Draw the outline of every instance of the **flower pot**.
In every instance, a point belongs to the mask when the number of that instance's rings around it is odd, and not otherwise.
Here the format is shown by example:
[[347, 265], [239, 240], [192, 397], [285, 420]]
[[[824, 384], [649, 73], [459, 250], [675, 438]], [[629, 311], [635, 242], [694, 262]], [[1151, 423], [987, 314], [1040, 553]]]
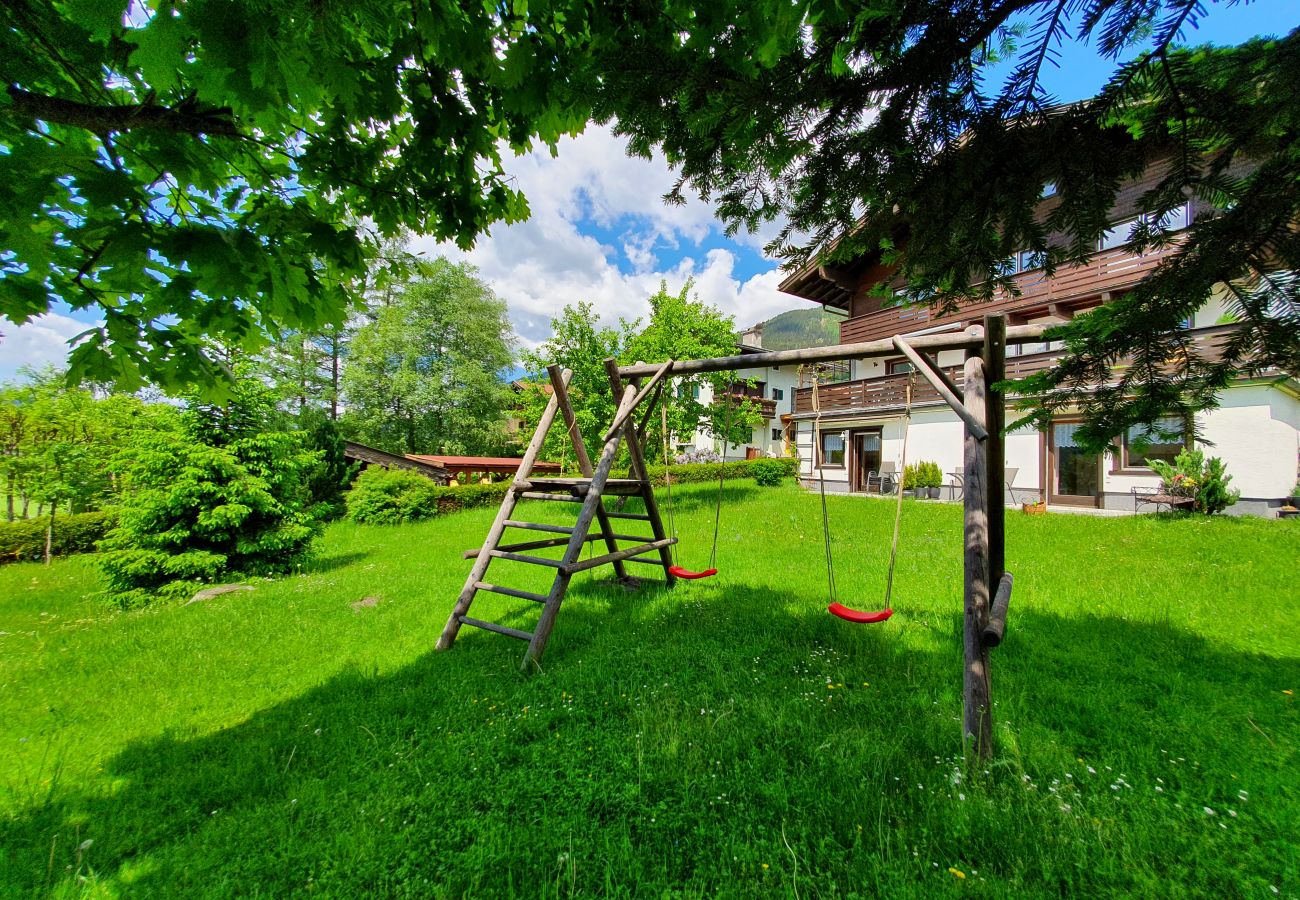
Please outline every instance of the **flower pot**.
[[1292, 518], [1300, 516], [1300, 508], [1291, 508], [1289, 509], [1284, 507], [1278, 510], [1278, 518]]
[[1028, 515], [1043, 515], [1046, 511], [1046, 504], [1041, 501], [1022, 503], [1022, 511]]
[[925, 489], [928, 498], [936, 500], [940, 498], [940, 487], [929, 487]]

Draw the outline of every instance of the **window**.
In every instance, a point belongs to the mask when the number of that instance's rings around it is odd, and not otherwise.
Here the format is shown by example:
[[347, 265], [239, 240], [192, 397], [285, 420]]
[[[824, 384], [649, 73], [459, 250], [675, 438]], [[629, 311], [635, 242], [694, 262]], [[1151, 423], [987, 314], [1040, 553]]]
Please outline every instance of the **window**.
[[1019, 267], [1018, 271], [1027, 271], [1044, 268], [1046, 254], [1039, 251], [1022, 251], [1019, 255]]
[[1171, 463], [1177, 455], [1187, 444], [1187, 422], [1179, 417], [1162, 417], [1150, 425], [1136, 425], [1129, 428], [1124, 435], [1122, 451], [1122, 469], [1145, 469], [1150, 460], [1160, 460]]
[[783, 440], [783, 430], [780, 428], [771, 428], [771, 441], [776, 442]]
[[821, 465], [825, 467], [843, 467], [845, 463], [845, 440], [842, 432], [822, 432], [821, 437]]
[[677, 385], [676, 396], [680, 399], [687, 399], [698, 400], [700, 392], [700, 387], [698, 383], [692, 382], [682, 382]]
[[[1134, 229], [1140, 224], [1153, 221], [1149, 215], [1143, 215], [1117, 223], [1105, 232], [1099, 240], [1099, 250], [1111, 249], [1125, 245], [1131, 241]], [[1190, 223], [1190, 207], [1186, 204], [1171, 210], [1154, 225], [1157, 230], [1174, 231], [1186, 228]]]
[[886, 362], [886, 372], [891, 375], [898, 374], [905, 374], [914, 370], [914, 366], [909, 360], [901, 359], [891, 359]]
[[779, 401], [784, 399], [784, 393], [783, 389], [773, 387], [771, 391], [771, 399]]
[[1043, 200], [1044, 199], [1054, 196], [1057, 192], [1057, 186], [1055, 182], [1048, 182], [1043, 185], [1040, 196]]

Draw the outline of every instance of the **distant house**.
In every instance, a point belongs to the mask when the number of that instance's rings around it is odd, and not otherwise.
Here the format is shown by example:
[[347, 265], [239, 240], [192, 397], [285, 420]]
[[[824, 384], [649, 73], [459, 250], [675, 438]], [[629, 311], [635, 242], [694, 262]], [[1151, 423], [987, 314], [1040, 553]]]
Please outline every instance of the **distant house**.
[[[1221, 393], [1219, 408], [1197, 414], [1194, 424], [1170, 418], [1161, 424], [1177, 437], [1142, 447], [1145, 428], [1130, 429], [1109, 453], [1086, 454], [1075, 440], [1080, 416], [1061, 414], [1045, 432], [1024, 428], [1006, 436], [1006, 465], [1016, 471], [1007, 500], [1044, 497], [1052, 505], [1135, 510], [1139, 493], [1158, 487], [1159, 479], [1146, 464], [1151, 459], [1170, 460], [1198, 434], [1213, 445], [1205, 449], [1222, 458], [1243, 498], [1230, 512], [1266, 514], [1291, 492], [1297, 476], [1297, 452], [1300, 447], [1300, 382], [1285, 373], [1274, 371], [1239, 378]], [[1157, 181], [1161, 169], [1154, 165], [1146, 176], [1124, 187], [1112, 212], [1113, 227], [1103, 235], [1088, 263], [1060, 268], [1048, 279], [1034, 253], [1021, 253], [1010, 259], [1020, 294], [1001, 292], [989, 303], [965, 304], [945, 315], [914, 305], [892, 305], [877, 288], [901, 289], [894, 268], [872, 254], [843, 265], [811, 265], [788, 276], [779, 289], [844, 313], [839, 336], [843, 343], [959, 331], [991, 312], [1006, 314], [1009, 324], [1062, 323], [1131, 289], [1180, 246], [1177, 232], [1212, 210], [1194, 200], [1163, 224], [1176, 234], [1167, 246], [1136, 254], [1129, 245], [1129, 234], [1139, 220], [1135, 202]], [[902, 449], [903, 399], [911, 365], [901, 357], [853, 362], [848, 381], [819, 388], [820, 428], [816, 427], [810, 386], [795, 390], [793, 411], [804, 483], [811, 485], [824, 476], [827, 490], [862, 492], [879, 489], [879, 470], [897, 471]], [[920, 379], [914, 405], [908, 452], [909, 461], [933, 460], [948, 474], [961, 470], [962, 423], [932, 389]], [[1212, 357], [1233, 328], [1224, 288], [1185, 323], [1192, 351]], [[1057, 343], [1008, 348], [1007, 377], [1020, 378], [1051, 366], [1063, 351]], [[962, 352], [946, 351], [937, 360], [957, 382], [961, 379]], [[1045, 213], [1055, 201], [1046, 188], [1041, 208]], [[1014, 421], [1017, 413], [1009, 408], [1006, 421]]]
[[443, 485], [450, 481], [451, 475], [447, 468], [428, 460], [415, 459], [405, 456], [390, 453], [352, 441], [345, 441], [345, 458], [349, 463], [360, 464], [362, 468], [376, 466], [387, 469], [397, 469], [415, 472]]
[[[725, 448], [721, 440], [702, 427], [691, 436], [675, 436], [675, 448], [679, 454], [692, 450], [712, 451], [731, 459], [750, 458], [764, 456], [780, 457], [792, 454], [795, 436], [791, 423], [794, 393], [799, 383], [798, 365], [789, 365], [738, 370], [730, 387], [715, 398], [712, 386], [708, 382], [698, 386], [697, 400], [704, 404], [747, 401], [757, 408], [762, 421], [753, 427], [747, 440], [740, 444], [728, 444]], [[762, 323], [744, 332], [738, 345], [739, 355], [762, 352]], [[683, 390], [685, 386], [679, 383], [676, 390]]]

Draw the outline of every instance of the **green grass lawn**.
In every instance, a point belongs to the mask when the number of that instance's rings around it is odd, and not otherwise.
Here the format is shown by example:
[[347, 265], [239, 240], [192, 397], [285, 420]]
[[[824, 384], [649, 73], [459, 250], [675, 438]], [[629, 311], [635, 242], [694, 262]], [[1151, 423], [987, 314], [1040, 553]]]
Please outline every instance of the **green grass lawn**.
[[[1017, 579], [1006, 643], [992, 654], [996, 755], [988, 766], [961, 761], [960, 509], [908, 502], [891, 621], [854, 627], [826, 614], [817, 496], [743, 483], [729, 485], [717, 579], [632, 593], [580, 575], [561, 613], [539, 676], [520, 675], [523, 643], [466, 627], [451, 653], [431, 652], [468, 568], [459, 551], [480, 544], [492, 510], [396, 528], [333, 525], [304, 573], [190, 606], [109, 613], [92, 557], [0, 568], [0, 895], [185, 896], [774, 896], [1300, 896], [1300, 547], [1300, 527], [1280, 521], [1008, 515], [1008, 565]], [[841, 597], [852, 606], [881, 603], [893, 504], [832, 498]], [[713, 524], [710, 487], [677, 488], [686, 566], [703, 567]], [[481, 594], [473, 615], [530, 628], [532, 604]], [[542, 571], [498, 561], [492, 581], [541, 589]], [[528, 514], [557, 519], [557, 503]]]

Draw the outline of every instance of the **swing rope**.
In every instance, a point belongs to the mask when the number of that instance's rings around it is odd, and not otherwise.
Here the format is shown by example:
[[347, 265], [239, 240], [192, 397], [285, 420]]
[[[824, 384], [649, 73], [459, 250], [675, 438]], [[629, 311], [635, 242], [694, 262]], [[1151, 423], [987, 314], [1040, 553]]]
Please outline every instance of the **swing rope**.
[[[885, 621], [893, 615], [891, 604], [893, 579], [900, 533], [902, 505], [902, 481], [897, 488], [897, 496], [885, 595], [885, 608], [879, 611], [860, 611], [845, 606], [837, 600], [830, 537], [829, 520], [825, 496], [825, 480], [821, 465], [818, 466], [823, 517], [823, 532], [830, 596], [829, 612], [848, 621], [861, 624]], [[906, 387], [903, 427], [902, 468], [905, 476], [915, 371], [910, 374]], [[818, 389], [819, 378], [814, 376], [813, 388], [814, 422], [814, 461], [820, 462], [817, 457], [821, 444], [820, 428], [821, 414]]]
[[[715, 517], [713, 538], [709, 560], [709, 568], [699, 572], [686, 569], [680, 565], [676, 548], [676, 544], [672, 545], [671, 554], [672, 564], [669, 568], [669, 573], [676, 577], [689, 580], [707, 578], [717, 574], [716, 563], [723, 490], [724, 489], [726, 448], [724, 439], [723, 462], [719, 472], [719, 485], [715, 505]], [[669, 531], [672, 537], [677, 538], [675, 512], [671, 490], [672, 479], [669, 446], [669, 433], [667, 417], [667, 400], [661, 406], [661, 424], [665, 470], [666, 504], [668, 512]]]
[[[669, 441], [667, 411], [667, 400], [660, 405], [661, 413], [662, 441], [665, 472], [666, 503], [670, 536], [676, 539], [677, 533], [671, 487], [672, 481], [669, 448]], [[669, 548], [674, 569], [678, 565], [677, 544], [675, 539]]]

